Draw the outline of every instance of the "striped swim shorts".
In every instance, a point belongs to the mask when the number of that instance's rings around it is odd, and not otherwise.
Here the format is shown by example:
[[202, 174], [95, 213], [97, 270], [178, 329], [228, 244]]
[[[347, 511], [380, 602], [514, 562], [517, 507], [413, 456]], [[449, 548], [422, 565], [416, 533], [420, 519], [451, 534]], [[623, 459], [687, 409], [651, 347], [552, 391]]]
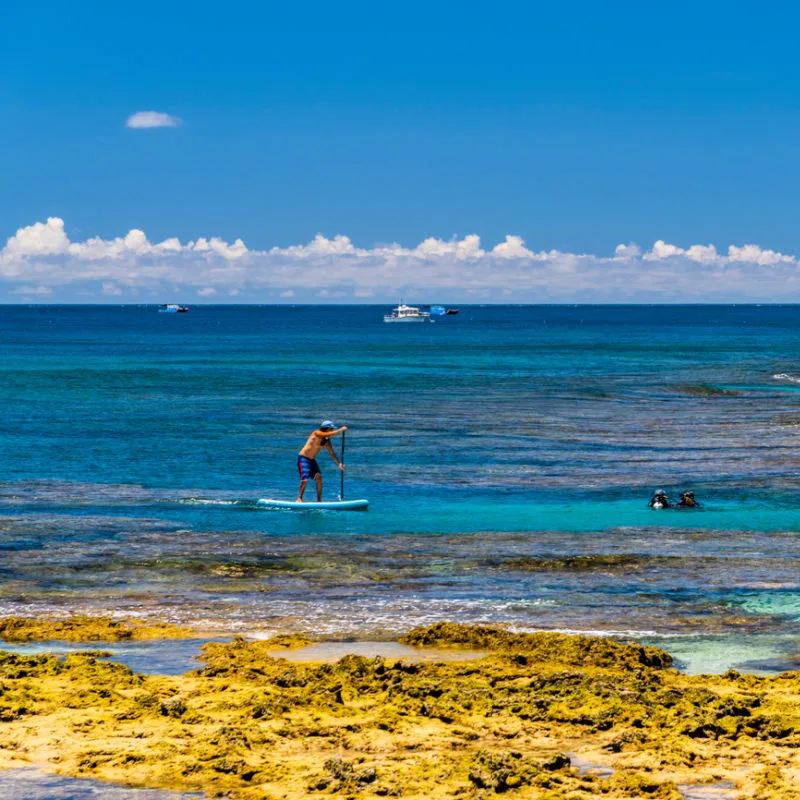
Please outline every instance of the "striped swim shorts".
[[297, 461], [298, 469], [301, 481], [305, 481], [315, 477], [318, 474], [322, 473], [316, 460], [299, 455]]

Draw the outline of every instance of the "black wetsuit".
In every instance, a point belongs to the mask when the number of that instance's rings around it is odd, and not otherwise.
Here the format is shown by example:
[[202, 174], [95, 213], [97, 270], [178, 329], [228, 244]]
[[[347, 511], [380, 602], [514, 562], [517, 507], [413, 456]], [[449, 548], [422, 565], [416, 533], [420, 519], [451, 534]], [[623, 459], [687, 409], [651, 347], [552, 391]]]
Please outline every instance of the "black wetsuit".
[[670, 504], [667, 497], [664, 495], [658, 495], [653, 497], [649, 503], [649, 507], [655, 508], [658, 503], [662, 508], [669, 508]]

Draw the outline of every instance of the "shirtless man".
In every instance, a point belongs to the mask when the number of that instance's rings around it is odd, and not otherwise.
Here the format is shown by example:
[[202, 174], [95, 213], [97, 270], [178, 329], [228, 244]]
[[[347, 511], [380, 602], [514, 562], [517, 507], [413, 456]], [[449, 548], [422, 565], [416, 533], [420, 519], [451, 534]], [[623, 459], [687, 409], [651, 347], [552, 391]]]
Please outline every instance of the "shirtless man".
[[300, 478], [299, 492], [297, 502], [302, 502], [304, 493], [309, 479], [314, 478], [316, 485], [317, 501], [322, 502], [322, 475], [315, 457], [325, 448], [342, 471], [346, 468], [339, 460], [333, 449], [330, 438], [347, 430], [346, 425], [337, 429], [331, 421], [323, 421], [319, 428], [310, 435], [306, 443], [299, 453], [297, 461]]

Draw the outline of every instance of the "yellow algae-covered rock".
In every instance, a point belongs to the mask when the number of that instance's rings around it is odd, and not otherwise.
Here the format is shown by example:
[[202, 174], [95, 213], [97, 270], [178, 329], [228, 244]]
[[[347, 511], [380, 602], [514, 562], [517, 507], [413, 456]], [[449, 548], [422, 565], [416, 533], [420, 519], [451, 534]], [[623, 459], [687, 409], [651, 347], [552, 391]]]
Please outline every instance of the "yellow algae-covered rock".
[[767, 766], [758, 771], [752, 778], [754, 797], [764, 797], [773, 800], [795, 800], [798, 796], [798, 786], [800, 786], [800, 772], [796, 768], [792, 771], [774, 766]]
[[[97, 653], [26, 656], [0, 652], [0, 766], [49, 763], [60, 772], [134, 785], [202, 792], [235, 800], [326, 797], [487, 798], [501, 793], [522, 800], [632, 799], [679, 800], [678, 783], [736, 782], [739, 799], [786, 800], [800, 770], [800, 678], [792, 673], [765, 679], [730, 672], [722, 676], [686, 676], [666, 667], [669, 658], [657, 650], [584, 637], [513, 634], [497, 628], [439, 625], [411, 632], [408, 639], [428, 644], [479, 647], [490, 654], [477, 660], [415, 663], [350, 655], [333, 664], [293, 663], [269, 655], [275, 642], [238, 640], [204, 647], [202, 668], [178, 677], [136, 675], [126, 667], [100, 660]], [[615, 770], [610, 778], [578, 773], [569, 754]]]
[[308, 646], [312, 644], [313, 640], [303, 634], [278, 634], [266, 640], [266, 644], [273, 650], [283, 649], [290, 650], [300, 649]]
[[76, 616], [61, 620], [42, 620], [14, 617], [0, 618], [0, 639], [10, 642], [37, 641], [70, 641], [74, 642], [115, 641], [192, 638], [199, 635], [191, 629], [164, 623], [143, 623], [128, 621], [119, 621], [104, 617], [92, 617]]
[[672, 665], [672, 657], [664, 651], [635, 644], [621, 644], [607, 638], [548, 633], [512, 633], [502, 628], [448, 623], [440, 623], [414, 629], [399, 640], [404, 643], [415, 646], [432, 646], [439, 647], [456, 646], [474, 649], [521, 653], [534, 660], [581, 666], [634, 666], [667, 667]]

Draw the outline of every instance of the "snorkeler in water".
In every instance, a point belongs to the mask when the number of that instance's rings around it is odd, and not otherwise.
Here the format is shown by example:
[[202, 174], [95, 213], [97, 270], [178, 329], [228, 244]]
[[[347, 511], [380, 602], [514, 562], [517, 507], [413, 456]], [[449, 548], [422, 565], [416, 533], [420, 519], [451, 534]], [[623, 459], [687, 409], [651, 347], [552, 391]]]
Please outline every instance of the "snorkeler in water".
[[693, 491], [687, 490], [682, 493], [678, 503], [678, 507], [685, 508], [697, 508], [700, 504], [695, 498]]
[[671, 505], [665, 491], [663, 490], [657, 490], [654, 494], [649, 503], [649, 508], [658, 509], [669, 508]]

